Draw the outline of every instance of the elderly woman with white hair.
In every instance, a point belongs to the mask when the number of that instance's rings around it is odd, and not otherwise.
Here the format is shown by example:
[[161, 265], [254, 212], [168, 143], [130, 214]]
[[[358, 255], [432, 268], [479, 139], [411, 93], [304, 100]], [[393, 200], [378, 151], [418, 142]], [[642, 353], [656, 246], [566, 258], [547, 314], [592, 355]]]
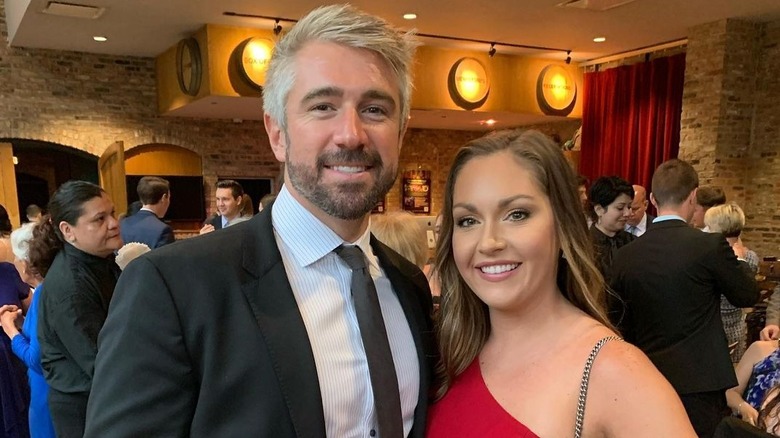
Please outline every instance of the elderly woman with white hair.
[[[737, 257], [746, 261], [753, 272], [757, 272], [759, 259], [756, 253], [744, 246], [740, 238], [741, 233], [745, 225], [745, 216], [743, 211], [735, 202], [712, 207], [707, 210], [704, 217], [704, 222], [709, 232], [723, 234]], [[736, 344], [731, 355], [732, 363], [738, 363], [745, 351], [746, 326], [742, 310], [729, 303], [725, 296], [721, 296], [721, 317], [729, 345]]]
[[11, 244], [15, 260], [16, 267], [25, 283], [35, 288], [32, 299], [20, 330], [18, 326], [22, 319], [22, 309], [8, 305], [0, 307], [0, 320], [3, 330], [10, 339], [13, 352], [27, 367], [27, 374], [31, 392], [29, 411], [28, 415], [30, 434], [33, 438], [42, 438], [55, 437], [54, 431], [47, 403], [48, 386], [44, 378], [41, 363], [40, 349], [37, 334], [37, 304], [40, 299], [43, 280], [41, 273], [30, 264], [29, 251], [29, 242], [33, 237], [35, 223], [28, 223], [11, 233]]

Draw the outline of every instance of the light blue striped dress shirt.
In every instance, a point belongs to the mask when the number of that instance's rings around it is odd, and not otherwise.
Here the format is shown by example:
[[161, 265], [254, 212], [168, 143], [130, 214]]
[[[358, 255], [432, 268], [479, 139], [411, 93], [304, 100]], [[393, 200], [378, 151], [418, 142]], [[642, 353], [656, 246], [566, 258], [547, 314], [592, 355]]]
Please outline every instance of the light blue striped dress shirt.
[[275, 236], [290, 283], [308, 334], [315, 361], [322, 398], [327, 437], [370, 437], [372, 429], [379, 436], [368, 367], [350, 291], [351, 269], [332, 251], [341, 244], [354, 244], [360, 247], [367, 256], [370, 271], [377, 290], [398, 380], [405, 436], [410, 432], [419, 393], [419, 365], [413, 338], [402, 308], [370, 245], [370, 234], [368, 230], [355, 242], [346, 242], [302, 206], [283, 185], [273, 207], [272, 220]]

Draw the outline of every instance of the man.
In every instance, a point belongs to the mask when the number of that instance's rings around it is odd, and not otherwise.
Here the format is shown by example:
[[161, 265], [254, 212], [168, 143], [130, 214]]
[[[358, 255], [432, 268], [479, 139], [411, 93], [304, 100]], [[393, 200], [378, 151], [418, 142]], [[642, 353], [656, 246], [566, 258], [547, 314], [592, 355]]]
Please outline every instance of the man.
[[262, 212], [265, 208], [269, 207], [271, 203], [275, 201], [277, 195], [273, 194], [269, 194], [271, 193], [264, 195], [260, 200], [258, 208], [258, 213]]
[[587, 178], [582, 175], [577, 175], [578, 185], [578, 194], [582, 209], [588, 228], [592, 225], [593, 220], [591, 216], [591, 211], [592, 209], [588, 197], [588, 188], [589, 182]]
[[137, 191], [142, 207], [138, 212], [123, 219], [120, 225], [121, 236], [124, 243], [136, 242], [146, 244], [151, 250], [173, 242], [175, 238], [172, 228], [161, 220], [165, 215], [170, 205], [171, 196], [169, 182], [163, 178], [152, 176], [144, 176], [137, 185]]
[[704, 216], [709, 208], [726, 203], [726, 196], [721, 188], [713, 186], [701, 187], [697, 192], [693, 215], [691, 221], [691, 225], [706, 232], [709, 231], [704, 222]]
[[[400, 149], [408, 118], [411, 87], [410, 66], [415, 45], [411, 38], [389, 27], [387, 23], [343, 4], [316, 9], [296, 24], [277, 44], [269, 67], [264, 94], [265, 125], [275, 156], [285, 163], [284, 184], [275, 202], [250, 221], [141, 256], [124, 272], [100, 340], [86, 437], [186, 436], [197, 437], [374, 437], [423, 437], [435, 350], [431, 336], [431, 297], [424, 275], [413, 265], [369, 235], [369, 212], [391, 187], [397, 174]], [[374, 330], [367, 330], [361, 306], [371, 297], [375, 299]], [[372, 367], [379, 344], [385, 345], [386, 361]], [[369, 264], [352, 268], [347, 264], [362, 261]], [[373, 384], [394, 374], [384, 385]]]
[[215, 195], [218, 214], [213, 216], [200, 230], [199, 234], [205, 234], [217, 230], [225, 228], [240, 217], [242, 208], [242, 204], [244, 197], [244, 192], [242, 187], [237, 181], [231, 180], [223, 180], [217, 182]]
[[653, 221], [655, 217], [646, 213], [648, 205], [646, 190], [642, 185], [633, 185], [634, 193], [634, 197], [631, 206], [631, 215], [626, 222], [625, 230], [636, 237], [642, 236], [647, 231], [647, 225]]
[[43, 213], [40, 207], [35, 204], [31, 204], [26, 207], [26, 212], [25, 210], [27, 221], [30, 222], [37, 223], [41, 218]]
[[653, 174], [651, 200], [660, 213], [643, 237], [619, 249], [613, 264], [612, 288], [623, 301], [623, 313], [619, 326], [626, 340], [643, 350], [678, 392], [694, 427], [699, 436], [711, 437], [726, 408], [724, 390], [737, 385], [720, 316], [720, 297], [722, 293], [736, 307], [750, 307], [758, 300], [758, 289], [746, 263], [739, 261], [723, 236], [719, 234], [702, 233], [686, 225], [693, 213], [699, 177], [689, 163], [675, 159], [663, 163]]

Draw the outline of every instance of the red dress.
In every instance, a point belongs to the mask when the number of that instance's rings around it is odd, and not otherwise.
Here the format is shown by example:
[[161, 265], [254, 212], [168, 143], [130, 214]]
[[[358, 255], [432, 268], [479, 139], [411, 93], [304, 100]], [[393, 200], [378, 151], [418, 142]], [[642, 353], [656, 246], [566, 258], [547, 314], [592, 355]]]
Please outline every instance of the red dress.
[[426, 434], [428, 438], [482, 437], [502, 437], [539, 438], [534, 433], [503, 409], [489, 391], [482, 377], [478, 356], [467, 369], [455, 379], [451, 387], [444, 397], [430, 408], [428, 418]]

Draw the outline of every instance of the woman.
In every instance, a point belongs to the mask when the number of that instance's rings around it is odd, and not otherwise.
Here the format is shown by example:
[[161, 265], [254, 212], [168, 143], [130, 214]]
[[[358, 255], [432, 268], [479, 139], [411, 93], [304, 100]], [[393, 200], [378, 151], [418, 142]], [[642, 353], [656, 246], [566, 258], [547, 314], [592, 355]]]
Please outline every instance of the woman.
[[9, 215], [4, 206], [0, 204], [0, 262], [7, 262], [12, 263], [14, 259], [10, 243], [10, 235], [12, 230], [12, 226]]
[[[705, 228], [714, 233], [722, 233], [738, 258], [745, 260], [755, 274], [758, 269], [759, 259], [757, 254], [742, 243], [740, 236], [745, 224], [745, 216], [743, 210], [735, 203], [713, 206], [706, 211], [704, 218]], [[746, 333], [746, 327], [744, 315], [741, 309], [730, 304], [725, 296], [721, 296], [721, 303], [720, 307], [721, 317], [729, 345], [735, 345], [731, 355], [733, 363], [738, 363], [745, 351]]]
[[772, 389], [780, 383], [780, 350], [777, 339], [769, 341], [757, 341], [750, 345], [737, 365], [736, 370], [738, 385], [726, 391], [726, 398], [728, 406], [732, 409], [733, 413], [752, 425], [758, 425], [759, 412], [768, 401], [767, 396]]
[[371, 232], [376, 238], [423, 270], [428, 260], [428, 252], [427, 239], [425, 230], [412, 214], [408, 212], [390, 212], [371, 216], [370, 226]]
[[239, 215], [228, 223], [227, 226], [231, 226], [236, 224], [250, 220], [254, 216], [254, 211], [251, 198], [248, 194], [244, 193], [241, 197]]
[[32, 438], [54, 438], [55, 435], [47, 404], [48, 386], [45, 381], [41, 366], [40, 349], [37, 336], [38, 306], [41, 296], [42, 275], [29, 263], [29, 241], [33, 238], [35, 223], [29, 222], [13, 232], [11, 236], [12, 247], [16, 258], [15, 262], [24, 282], [35, 288], [31, 304], [25, 317], [21, 332], [17, 325], [21, 317], [21, 311], [11, 306], [4, 306], [0, 308], [0, 324], [6, 334], [11, 340], [11, 344], [14, 354], [22, 360], [27, 367], [28, 380], [31, 391], [29, 413], [29, 429]]
[[[29, 402], [29, 388], [25, 380], [24, 366], [12, 352], [11, 339], [5, 334], [0, 334], [0, 436], [11, 438], [23, 438], [29, 436], [27, 413]], [[26, 310], [29, 303], [30, 288], [22, 280], [15, 266], [7, 261], [0, 261], [0, 313], [5, 309], [16, 311]]]
[[87, 403], [96, 354], [97, 336], [105, 321], [110, 300], [120, 271], [114, 260], [113, 253], [121, 247], [122, 243], [112, 201], [101, 188], [91, 183], [80, 181], [68, 181], [53, 194], [48, 206], [49, 213], [39, 225], [40, 231], [30, 243], [30, 263], [46, 275], [39, 306], [38, 336], [40, 343], [42, 367], [49, 387], [48, 404], [56, 433], [59, 438], [83, 437]]
[[619, 177], [614, 176], [598, 178], [590, 188], [589, 199], [592, 206], [592, 214], [593, 222], [590, 228], [591, 237], [596, 251], [595, 255], [598, 267], [608, 285], [610, 279], [612, 262], [615, 252], [621, 247], [633, 240], [634, 236], [624, 230], [627, 219], [631, 216], [631, 205], [633, 201], [634, 191], [631, 184]]
[[682, 405], [672, 388], [638, 349], [617, 339], [603, 308], [604, 282], [593, 261], [591, 245], [578, 201], [576, 177], [560, 151], [543, 135], [534, 131], [520, 134], [500, 133], [474, 140], [458, 151], [446, 185], [441, 239], [438, 244], [436, 266], [441, 278], [443, 296], [438, 327], [441, 353], [439, 398], [429, 411], [428, 437], [517, 436], [570, 436], [695, 437]]

